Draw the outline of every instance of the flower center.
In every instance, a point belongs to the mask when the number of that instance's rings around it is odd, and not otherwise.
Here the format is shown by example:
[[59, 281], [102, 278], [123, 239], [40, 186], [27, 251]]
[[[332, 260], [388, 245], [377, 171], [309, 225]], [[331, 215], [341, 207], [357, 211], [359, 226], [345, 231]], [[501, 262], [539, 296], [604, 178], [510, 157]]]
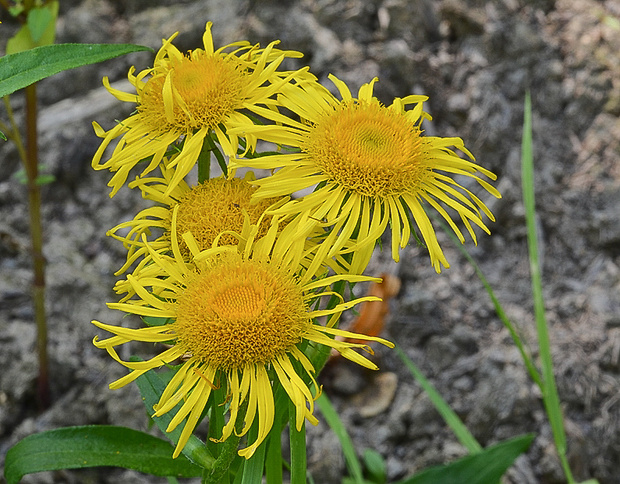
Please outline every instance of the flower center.
[[304, 330], [310, 323], [307, 315], [308, 309], [301, 289], [295, 278], [272, 264], [243, 259], [237, 254], [222, 256], [209, 262], [207, 267], [191, 276], [183, 293], [178, 300], [177, 318], [174, 325], [179, 341], [191, 354], [220, 369], [243, 368], [250, 364], [266, 364], [301, 341]]
[[256, 319], [265, 308], [264, 292], [250, 285], [231, 288], [224, 293], [217, 295], [214, 299], [214, 308], [216, 308], [219, 317], [223, 319], [234, 320], [246, 317], [252, 319]]
[[416, 186], [423, 172], [422, 159], [424, 155], [422, 140], [419, 127], [413, 124], [402, 114], [375, 103], [363, 103], [359, 104], [343, 103], [335, 111], [331, 112], [312, 127], [304, 150], [309, 156], [332, 181], [348, 189], [367, 196], [398, 196]]
[[[179, 200], [179, 208], [177, 216], [177, 230], [179, 247], [183, 255], [189, 257], [189, 250], [181, 237], [186, 231], [191, 231], [201, 250], [211, 247], [216, 237], [224, 231], [241, 232], [244, 221], [244, 211], [248, 214], [250, 223], [255, 224], [268, 207], [273, 203], [276, 199], [264, 199], [255, 204], [250, 204], [251, 196], [257, 190], [245, 181], [237, 178], [228, 179], [216, 177], [194, 187]], [[268, 230], [271, 217], [264, 217], [259, 227], [257, 238], [264, 236]], [[231, 234], [225, 234], [220, 237], [219, 245], [234, 245], [239, 241]]]
[[234, 61], [215, 54], [209, 55], [202, 51], [195, 51], [179, 60], [173, 58], [165, 68], [155, 68], [152, 77], [148, 80], [141, 93], [138, 109], [145, 121], [151, 125], [154, 131], [160, 132], [175, 129], [187, 132], [204, 127], [213, 128], [225, 120], [228, 115], [241, 107], [244, 97], [244, 91], [249, 81], [243, 69]]

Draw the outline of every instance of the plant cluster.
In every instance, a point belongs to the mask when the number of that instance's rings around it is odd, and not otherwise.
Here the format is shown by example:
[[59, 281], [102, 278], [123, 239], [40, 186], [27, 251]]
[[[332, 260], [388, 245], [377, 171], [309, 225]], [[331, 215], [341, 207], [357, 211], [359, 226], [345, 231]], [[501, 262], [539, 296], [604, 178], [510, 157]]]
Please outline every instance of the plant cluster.
[[[207, 22], [202, 47], [184, 54], [173, 45], [176, 34], [164, 40], [151, 68], [127, 74], [135, 92], [119, 92], [105, 78], [103, 84], [118, 100], [135, 105], [134, 113], [107, 129], [92, 123], [102, 141], [92, 160], [93, 169], [110, 171], [111, 198], [124, 187], [139, 191], [152, 205], [107, 231], [128, 250], [114, 289], [120, 298], [107, 306], [141, 318], [138, 328], [92, 320], [92, 324], [109, 335], [95, 337], [93, 343], [130, 371], [109, 386], [116, 389], [136, 380], [150, 417], [175, 445], [141, 432], [110, 426], [72, 427], [30, 436], [9, 450], [5, 472], [8, 483], [18, 482], [23, 475], [41, 470], [106, 465], [126, 467], [170, 478], [200, 476], [206, 482], [280, 482], [287, 467], [292, 482], [306, 482], [305, 423], [317, 424], [316, 406], [340, 438], [354, 482], [363, 482], [361, 468], [345, 431], [316, 380], [332, 351], [368, 369], [376, 369], [371, 342], [393, 348], [395, 344], [378, 336], [351, 332], [339, 327], [342, 314], [358, 304], [380, 300], [375, 296], [354, 296], [352, 289], [356, 283], [382, 281], [364, 273], [386, 230], [390, 234], [390, 254], [397, 263], [402, 249], [413, 241], [426, 247], [434, 270], [450, 267], [435, 233], [438, 223], [462, 245], [467, 232], [476, 243], [476, 227], [489, 234], [485, 220], [495, 220], [481, 196], [501, 196], [491, 183], [496, 175], [477, 164], [461, 138], [426, 136], [423, 123], [432, 117], [423, 109], [428, 97], [411, 94], [384, 104], [374, 95], [375, 78], [362, 85], [355, 95], [345, 83], [331, 74], [325, 86], [306, 68], [286, 70], [287, 62], [304, 54], [279, 48], [276, 40], [264, 48], [242, 40], [216, 49]], [[397, 353], [472, 455], [453, 464], [419, 474], [406, 482], [496, 482], [513, 460], [530, 445], [533, 436], [524, 436], [483, 450], [456, 416], [399, 347]], [[57, 72], [145, 48], [125, 45], [29, 45], [0, 60], [0, 95], [8, 94]], [[549, 353], [542, 350], [543, 372], [539, 373], [509, 320], [503, 317], [534, 381], [541, 388], [564, 469], [573, 483], [565, 456], [565, 441]], [[134, 342], [154, 343], [155, 351], [148, 359], [121, 359], [119, 347]], [[385, 468], [378, 454], [365, 453], [366, 466], [371, 482], [385, 482]], [[26, 33], [43, 32], [39, 14], [24, 16]], [[288, 423], [290, 431], [290, 460], [283, 459], [281, 436]], [[536, 316], [542, 347], [549, 348], [543, 313]], [[195, 435], [197, 426], [206, 418], [208, 438], [204, 442]], [[524, 192], [531, 221], [534, 210], [531, 184]], [[536, 246], [532, 246], [533, 276], [536, 281]], [[502, 310], [480, 272], [500, 315]], [[531, 178], [531, 159], [524, 173]]]

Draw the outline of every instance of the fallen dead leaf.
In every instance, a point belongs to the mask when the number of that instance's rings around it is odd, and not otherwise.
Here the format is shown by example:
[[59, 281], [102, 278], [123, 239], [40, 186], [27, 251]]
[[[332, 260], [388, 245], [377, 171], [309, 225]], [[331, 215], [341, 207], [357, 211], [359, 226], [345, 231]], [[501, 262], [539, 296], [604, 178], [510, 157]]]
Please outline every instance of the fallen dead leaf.
[[[385, 325], [385, 321], [386, 317], [389, 313], [389, 300], [398, 294], [402, 283], [398, 277], [388, 274], [381, 274], [382, 283], [373, 283], [369, 288], [367, 295], [380, 297], [382, 301], [370, 301], [363, 303], [359, 316], [354, 321], [348, 330], [360, 334], [371, 336], [378, 336], [382, 331]], [[347, 340], [356, 343], [364, 343], [364, 340], [351, 339]]]

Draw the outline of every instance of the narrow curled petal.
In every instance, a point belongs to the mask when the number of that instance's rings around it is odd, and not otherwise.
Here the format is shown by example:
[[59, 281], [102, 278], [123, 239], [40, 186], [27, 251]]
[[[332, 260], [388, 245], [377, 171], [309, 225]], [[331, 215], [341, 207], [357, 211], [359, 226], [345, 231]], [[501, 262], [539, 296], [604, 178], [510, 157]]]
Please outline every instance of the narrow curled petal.
[[[306, 420], [313, 424], [318, 422], [314, 412], [314, 395], [320, 392], [313, 363], [300, 349], [320, 344], [333, 348], [349, 359], [367, 368], [376, 369], [376, 365], [358, 351], [372, 354], [372, 349], [365, 343], [342, 341], [334, 337], [353, 338], [393, 346], [385, 340], [340, 330], [333, 327], [340, 313], [358, 303], [378, 299], [372, 295], [348, 301], [338, 294], [338, 303], [332, 309], [323, 309], [319, 300], [337, 294], [330, 286], [339, 282], [364, 282], [378, 279], [356, 274], [329, 274], [325, 265], [313, 262], [321, 251], [316, 245], [295, 244], [293, 235], [297, 229], [284, 217], [276, 216], [263, 237], [257, 237], [256, 224], [246, 222], [238, 237], [238, 244], [201, 249], [190, 230], [183, 234], [192, 256], [188, 261], [174, 241], [165, 253], [154, 249], [143, 232], [141, 242], [150, 255], [149, 263], [141, 266], [116, 287], [119, 292], [126, 291], [129, 296], [109, 306], [131, 314], [154, 316], [159, 320], [144, 320], [153, 326], [136, 329], [120, 327], [92, 321], [97, 327], [113, 334], [104, 340], [94, 339], [95, 346], [107, 351], [112, 358], [133, 371], [110, 385], [116, 389], [154, 368], [174, 364], [176, 370], [153, 408], [154, 416], [171, 415], [167, 432], [180, 429], [180, 437], [173, 455], [178, 457], [211, 401], [212, 391], [224, 384], [226, 400], [215, 404], [225, 404], [228, 420], [223, 426], [220, 442], [234, 435], [244, 436], [253, 428], [252, 437], [237, 454], [249, 459], [272, 431], [276, 415], [274, 388], [280, 384], [295, 410], [294, 425], [300, 430]], [[146, 361], [123, 361], [116, 348], [131, 341], [161, 343], [163, 347], [157, 355]], [[175, 206], [171, 211], [172, 237], [176, 241], [180, 210]], [[329, 325], [314, 324], [313, 317], [329, 316]], [[354, 202], [347, 202], [352, 210], [358, 210]]]
[[[245, 136], [245, 128], [254, 124], [248, 113], [274, 104], [277, 93], [291, 82], [313, 78], [305, 68], [292, 72], [278, 70], [285, 58], [302, 56], [299, 52], [278, 50], [274, 41], [265, 49], [243, 40], [215, 49], [211, 32], [212, 25], [209, 21], [205, 27], [203, 38], [204, 47], [183, 54], [172, 43], [178, 33], [162, 41], [162, 46], [155, 56], [153, 66], [134, 75], [135, 68], [129, 69], [128, 78], [136, 93], [126, 93], [112, 87], [106, 78], [103, 85], [120, 101], [135, 104], [137, 113], [119, 122], [117, 126], [106, 132], [99, 125], [95, 125], [95, 132], [104, 139], [93, 159], [93, 168], [108, 169], [114, 174], [109, 184], [112, 188], [111, 197], [125, 184], [130, 171], [137, 165], [143, 163], [144, 168], [140, 176], [146, 176], [156, 168], [171, 145], [179, 151], [178, 171], [170, 181], [170, 191], [191, 171], [205, 142], [213, 135], [227, 156], [236, 156], [240, 136]], [[106, 161], [101, 161], [107, 146], [115, 139], [119, 139], [116, 148]], [[249, 148], [255, 148], [257, 135], [251, 133], [247, 139]]]
[[[459, 238], [464, 241], [448, 210], [456, 213], [475, 242], [475, 226], [489, 233], [482, 216], [494, 220], [491, 212], [482, 200], [454, 179], [456, 175], [472, 178], [491, 196], [500, 197], [499, 192], [479, 174], [495, 181], [496, 175], [477, 164], [461, 138], [424, 136], [421, 125], [424, 120], [432, 118], [423, 110], [427, 96], [412, 95], [394, 99], [391, 105], [385, 107], [373, 94], [376, 78], [359, 88], [358, 97], [354, 99], [346, 84], [333, 76], [329, 77], [340, 93], [341, 101], [320, 85], [303, 83], [287, 86], [278, 98], [278, 102], [301, 120], [289, 119], [281, 112], [272, 113], [267, 109], [262, 110], [262, 115], [276, 124], [268, 128], [257, 126], [248, 128], [246, 134], [265, 134], [270, 140], [291, 148], [292, 154], [273, 153], [257, 158], [234, 159], [235, 168], [254, 167], [273, 171], [272, 175], [256, 181], [258, 188], [255, 198], [301, 191], [315, 185], [313, 191], [278, 208], [277, 213], [292, 218], [302, 234], [314, 223], [320, 223], [329, 233], [323, 241], [331, 247], [316, 252], [331, 259], [353, 252], [349, 270], [362, 272], [374, 246], [389, 224], [392, 237], [392, 257], [398, 262], [400, 249], [404, 248], [413, 236], [412, 229], [418, 232], [428, 249], [432, 265], [438, 271], [448, 265], [426, 210], [427, 204], [446, 219]], [[465, 159], [456, 154], [456, 149], [464, 155]]]

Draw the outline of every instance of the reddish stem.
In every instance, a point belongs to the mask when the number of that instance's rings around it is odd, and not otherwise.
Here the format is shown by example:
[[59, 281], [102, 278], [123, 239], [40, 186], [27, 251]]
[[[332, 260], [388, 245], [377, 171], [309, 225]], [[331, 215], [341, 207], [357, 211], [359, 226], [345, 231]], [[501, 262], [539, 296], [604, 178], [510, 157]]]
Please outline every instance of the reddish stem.
[[32, 292], [34, 305], [35, 319], [37, 327], [37, 345], [39, 361], [39, 373], [37, 391], [38, 407], [42, 410], [49, 407], [50, 400], [47, 344], [47, 331], [45, 309], [45, 260], [42, 249], [43, 245], [43, 240], [41, 218], [41, 196], [40, 187], [37, 182], [38, 174], [37, 118], [37, 106], [36, 83], [25, 88], [26, 100], [26, 130], [27, 134], [26, 165], [29, 213], [32, 249], [33, 270], [34, 274], [32, 286]]

